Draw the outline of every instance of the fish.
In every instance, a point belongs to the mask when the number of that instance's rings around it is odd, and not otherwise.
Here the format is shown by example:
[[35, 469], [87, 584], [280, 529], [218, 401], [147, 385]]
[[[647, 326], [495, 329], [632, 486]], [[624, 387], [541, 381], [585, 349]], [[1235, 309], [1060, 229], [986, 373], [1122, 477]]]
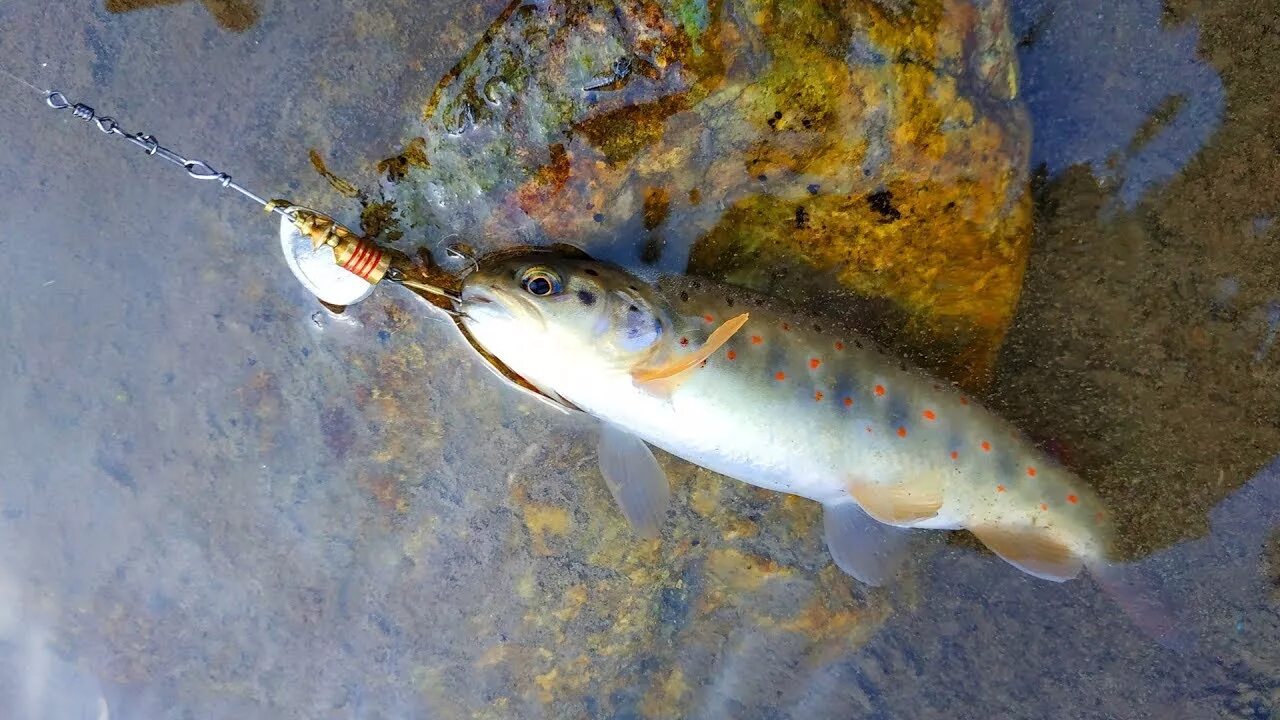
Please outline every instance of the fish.
[[670, 499], [669, 483], [649, 447], [760, 488], [802, 496], [823, 505], [823, 537], [836, 566], [872, 587], [887, 583], [900, 568], [914, 530], [968, 530], [996, 555], [1031, 576], [1061, 583], [1088, 570], [1155, 638], [1172, 638], [1171, 624], [1109, 556], [1115, 530], [1108, 509], [1086, 483], [969, 395], [898, 358], [857, 332], [762, 294], [683, 275], [664, 275], [648, 281], [620, 267], [579, 255], [535, 250], [496, 257], [464, 277], [458, 309], [461, 329], [486, 356], [497, 360], [527, 390], [564, 411], [588, 413], [602, 423], [598, 449], [600, 471], [623, 514], [643, 537], [657, 536]]

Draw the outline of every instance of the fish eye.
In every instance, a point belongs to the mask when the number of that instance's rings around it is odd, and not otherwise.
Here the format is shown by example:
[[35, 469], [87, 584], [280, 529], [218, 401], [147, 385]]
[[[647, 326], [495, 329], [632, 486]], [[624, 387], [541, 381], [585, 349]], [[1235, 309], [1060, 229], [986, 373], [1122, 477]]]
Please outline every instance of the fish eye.
[[525, 291], [535, 296], [544, 297], [559, 294], [563, 289], [563, 284], [559, 275], [550, 269], [543, 267], [532, 267], [524, 271], [521, 276], [521, 285]]

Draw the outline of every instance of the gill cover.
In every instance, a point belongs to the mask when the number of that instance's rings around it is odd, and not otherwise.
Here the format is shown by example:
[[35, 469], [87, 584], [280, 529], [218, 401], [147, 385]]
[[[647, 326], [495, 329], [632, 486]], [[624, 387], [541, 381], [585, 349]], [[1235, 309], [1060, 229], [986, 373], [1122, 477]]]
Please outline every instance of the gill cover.
[[[475, 264], [475, 270], [464, 278], [460, 329], [491, 370], [517, 388], [567, 413], [581, 410], [536, 377], [525, 377], [483, 344], [467, 326], [477, 320], [468, 316], [468, 299], [480, 305], [472, 308], [478, 315], [498, 299], [467, 292], [467, 280], [478, 284], [502, 282], [507, 302], [536, 308], [538, 303], [577, 303], [597, 312], [591, 328], [583, 330], [617, 353], [645, 355], [664, 335], [659, 312], [645, 296], [639, 281], [625, 281], [631, 277], [616, 268], [596, 263], [584, 252], [570, 246], [553, 246], [547, 249], [514, 249], [490, 255]], [[645, 441], [609, 422], [601, 422], [597, 447], [599, 469], [606, 485], [627, 520], [640, 538], [657, 538], [670, 501], [670, 484]], [[592, 314], [582, 313], [582, 322]]]
[[[579, 412], [578, 408], [554, 392], [537, 386], [517, 373], [501, 360], [481, 346], [458, 316], [454, 316], [455, 323], [470, 346], [481, 358], [488, 369], [499, 378], [522, 393], [563, 413]], [[531, 246], [505, 248], [477, 258], [469, 247], [451, 247], [450, 251], [468, 261], [467, 271], [461, 276], [459, 284], [464, 286], [469, 275], [492, 268], [507, 259], [524, 255], [544, 254], [547, 258], [560, 257], [590, 261], [595, 260], [582, 249], [572, 245], [561, 243], [555, 243], [545, 247]], [[456, 304], [454, 310], [462, 310]]]

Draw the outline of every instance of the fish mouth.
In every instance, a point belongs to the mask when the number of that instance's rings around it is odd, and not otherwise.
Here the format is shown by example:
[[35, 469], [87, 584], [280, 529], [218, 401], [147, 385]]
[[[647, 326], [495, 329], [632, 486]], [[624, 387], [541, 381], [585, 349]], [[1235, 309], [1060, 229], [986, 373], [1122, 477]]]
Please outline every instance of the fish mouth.
[[491, 286], [485, 287], [481, 287], [470, 286], [464, 288], [461, 294], [461, 301], [457, 307], [464, 312], [470, 308], [493, 306], [501, 307], [501, 303], [498, 303], [495, 296], [497, 288]]
[[458, 308], [464, 319], [474, 322], [489, 320], [511, 321], [520, 319], [520, 315], [531, 314], [532, 307], [522, 307], [526, 304], [521, 297], [511, 295], [495, 285], [476, 285], [463, 288], [461, 301]]
[[544, 328], [544, 321], [538, 306], [518, 293], [509, 291], [494, 284], [482, 284], [478, 283], [473, 286], [462, 288], [462, 301], [458, 308], [463, 318], [475, 323], [485, 320], [500, 320], [507, 323], [522, 323], [533, 322]]

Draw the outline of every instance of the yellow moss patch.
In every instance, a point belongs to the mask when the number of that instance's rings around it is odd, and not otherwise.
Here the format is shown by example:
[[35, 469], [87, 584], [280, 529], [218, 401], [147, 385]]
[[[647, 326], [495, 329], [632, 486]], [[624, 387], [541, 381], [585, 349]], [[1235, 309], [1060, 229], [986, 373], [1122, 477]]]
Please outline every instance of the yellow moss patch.
[[677, 667], [666, 674], [662, 680], [652, 686], [646, 694], [640, 708], [643, 715], [648, 718], [661, 719], [683, 717], [683, 699], [689, 688], [681, 668]]
[[709, 581], [715, 582], [716, 587], [715, 591], [709, 591], [706, 595], [729, 593], [739, 593], [754, 592], [770, 581], [792, 575], [794, 571], [766, 558], [748, 554], [733, 548], [719, 548], [709, 552], [706, 561], [706, 573]]
[[681, 94], [666, 97], [649, 103], [627, 106], [585, 119], [574, 127], [574, 131], [583, 135], [591, 144], [602, 152], [609, 163], [614, 164], [623, 163], [633, 158], [641, 151], [652, 145], [662, 136], [667, 118], [686, 108], [687, 98]]
[[561, 621], [566, 622], [577, 617], [586, 601], [588, 596], [586, 585], [575, 585], [566, 590], [564, 598], [564, 607], [554, 613], [555, 617]]
[[567, 509], [557, 505], [532, 501], [523, 487], [519, 485], [514, 485], [511, 492], [512, 499], [519, 505], [525, 526], [532, 540], [532, 548], [535, 554], [544, 556], [552, 553], [546, 543], [548, 535], [560, 537], [566, 534], [570, 526], [571, 517]]

